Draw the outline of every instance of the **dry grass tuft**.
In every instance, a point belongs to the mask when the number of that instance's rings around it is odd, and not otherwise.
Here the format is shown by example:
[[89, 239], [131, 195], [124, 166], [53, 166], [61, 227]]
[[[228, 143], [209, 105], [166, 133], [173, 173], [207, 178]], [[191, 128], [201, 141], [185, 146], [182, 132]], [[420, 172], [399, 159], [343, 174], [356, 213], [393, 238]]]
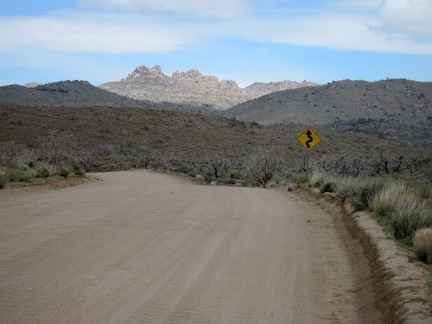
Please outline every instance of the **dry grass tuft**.
[[397, 181], [391, 181], [385, 185], [383, 189], [377, 193], [371, 203], [372, 208], [376, 217], [381, 220], [390, 225], [392, 231], [395, 239], [405, 241], [410, 244], [416, 230], [432, 226], [432, 216], [422, 200], [418, 198], [414, 189], [410, 188], [404, 183]]
[[431, 264], [432, 262], [432, 228], [424, 228], [417, 231], [416, 232], [413, 240], [414, 250], [416, 256], [418, 260]]

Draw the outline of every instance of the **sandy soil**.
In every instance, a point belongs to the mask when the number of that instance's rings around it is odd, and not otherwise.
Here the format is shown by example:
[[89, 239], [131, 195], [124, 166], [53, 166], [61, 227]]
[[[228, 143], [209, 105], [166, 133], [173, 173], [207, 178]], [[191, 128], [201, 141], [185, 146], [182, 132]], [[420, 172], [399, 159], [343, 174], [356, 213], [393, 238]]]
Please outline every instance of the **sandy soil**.
[[169, 176], [145, 171], [130, 171], [96, 175], [103, 181], [55, 190], [0, 190], [0, 323], [339, 323], [382, 323], [381, 315], [374, 306], [374, 297], [368, 264], [357, 241], [351, 238], [339, 219], [326, 212], [314, 201], [289, 192], [249, 188], [195, 186]]

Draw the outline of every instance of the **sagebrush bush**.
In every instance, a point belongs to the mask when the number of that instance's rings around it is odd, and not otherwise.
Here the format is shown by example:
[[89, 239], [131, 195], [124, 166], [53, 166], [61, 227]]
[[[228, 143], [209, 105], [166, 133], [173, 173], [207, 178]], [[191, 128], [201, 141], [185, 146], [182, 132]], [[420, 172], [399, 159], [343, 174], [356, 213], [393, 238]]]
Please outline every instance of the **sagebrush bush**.
[[59, 175], [62, 177], [66, 178], [71, 174], [71, 170], [67, 167], [66, 166], [62, 166], [61, 168], [60, 166], [60, 170]]
[[6, 171], [7, 174], [10, 182], [31, 182], [32, 179], [36, 177], [36, 171], [32, 169], [22, 170], [22, 169], [18, 167], [19, 168], [8, 168]]
[[49, 166], [45, 165], [41, 166], [36, 169], [37, 174], [36, 175], [37, 178], [48, 178], [50, 176], [51, 172], [51, 168]]
[[74, 172], [76, 176], [84, 176], [85, 174], [85, 170], [81, 168], [77, 169], [76, 168], [75, 172]]
[[414, 238], [413, 240], [414, 252], [418, 260], [431, 264], [432, 262], [432, 228], [424, 228], [415, 232]]
[[27, 169], [29, 170], [23, 171], [20, 173], [20, 177], [19, 181], [24, 182], [30, 182], [35, 178], [37, 173], [36, 170], [32, 169]]

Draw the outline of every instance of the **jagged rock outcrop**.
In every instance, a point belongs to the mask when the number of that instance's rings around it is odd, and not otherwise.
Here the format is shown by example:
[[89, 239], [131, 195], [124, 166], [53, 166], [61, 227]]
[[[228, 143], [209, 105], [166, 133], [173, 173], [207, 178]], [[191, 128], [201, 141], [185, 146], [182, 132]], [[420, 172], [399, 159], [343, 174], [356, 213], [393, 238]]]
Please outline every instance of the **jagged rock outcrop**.
[[151, 68], [144, 66], [139, 66], [131, 73], [126, 78], [116, 82], [110, 82], [100, 85], [101, 88], [121, 95], [140, 100], [149, 100], [155, 102], [167, 102], [200, 106], [213, 107], [217, 109], [226, 109], [243, 102], [272, 92], [308, 86], [317, 86], [317, 84], [305, 81], [301, 83], [290, 81], [284, 81], [268, 83], [255, 83], [245, 88], [240, 88], [237, 83], [231, 80], [225, 80], [219, 81], [218, 77], [205, 75], [194, 69], [185, 72], [177, 71], [170, 76], [165, 75], [162, 71], [160, 66], [157, 65]]
[[156, 66], [152, 68], [148, 68], [144, 66], [140, 66], [138, 67], [131, 73], [126, 77], [126, 80], [132, 80], [134, 79], [146, 77], [151, 78], [169, 78], [162, 71], [159, 65], [156, 65]]

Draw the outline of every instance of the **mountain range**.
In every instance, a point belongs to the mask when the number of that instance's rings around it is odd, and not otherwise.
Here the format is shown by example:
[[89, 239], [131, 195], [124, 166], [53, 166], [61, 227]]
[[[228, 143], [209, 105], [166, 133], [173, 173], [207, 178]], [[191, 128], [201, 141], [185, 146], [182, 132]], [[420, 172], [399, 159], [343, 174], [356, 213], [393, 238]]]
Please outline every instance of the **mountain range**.
[[299, 82], [289, 81], [284, 81], [265, 83], [256, 82], [244, 88], [240, 88], [235, 81], [229, 80], [225, 80], [219, 81], [217, 77], [204, 75], [196, 69], [192, 69], [186, 72], [176, 71], [170, 76], [164, 74], [158, 65], [151, 68], [144, 66], [138, 67], [124, 79], [117, 81], [101, 84], [100, 88], [128, 97], [139, 100], [148, 100], [159, 103], [167, 102], [181, 104], [209, 107], [221, 110], [227, 109], [235, 105], [260, 96], [277, 91], [313, 86], [319, 85], [308, 81]]
[[19, 85], [12, 85], [0, 87], [0, 103], [28, 106], [55, 107], [91, 107], [95, 106], [104, 107], [126, 107], [145, 108], [161, 110], [176, 110], [189, 111], [199, 113], [205, 113], [212, 109], [208, 107], [198, 107], [186, 104], [165, 102], [159, 103], [146, 100], [137, 100], [124, 96], [119, 95], [92, 85], [86, 81], [68, 81], [51, 82], [43, 85], [34, 83], [23, 86]]
[[[293, 124], [324, 127], [370, 135], [412, 144], [421, 147], [432, 148], [432, 82], [420, 82], [403, 79], [392, 79], [373, 82], [350, 80], [335, 81], [324, 85], [318, 85], [310, 82], [294, 83], [297, 88], [279, 91], [291, 83], [287, 81], [268, 83], [255, 83], [243, 89], [239, 88], [234, 81], [219, 81], [216, 77], [203, 75], [198, 71], [176, 72], [170, 77], [163, 74], [160, 67], [148, 68], [142, 66], [137, 68], [124, 80], [109, 83], [96, 87], [85, 81], [64, 81], [39, 85], [23, 86], [15, 85], [0, 87], [0, 103], [26, 106], [55, 107], [129, 107], [159, 110], [171, 110], [218, 115], [230, 119], [267, 125], [289, 125]], [[134, 91], [146, 93], [148, 100], [139, 100], [115, 93], [114, 86], [130, 90], [129, 95], [133, 96]], [[214, 101], [218, 99], [226, 106], [235, 99], [233, 93], [237, 93], [236, 100], [241, 102], [227, 109], [215, 109]], [[246, 101], [247, 94], [252, 97], [260, 93], [267, 93]], [[198, 96], [205, 93], [198, 103]]]

